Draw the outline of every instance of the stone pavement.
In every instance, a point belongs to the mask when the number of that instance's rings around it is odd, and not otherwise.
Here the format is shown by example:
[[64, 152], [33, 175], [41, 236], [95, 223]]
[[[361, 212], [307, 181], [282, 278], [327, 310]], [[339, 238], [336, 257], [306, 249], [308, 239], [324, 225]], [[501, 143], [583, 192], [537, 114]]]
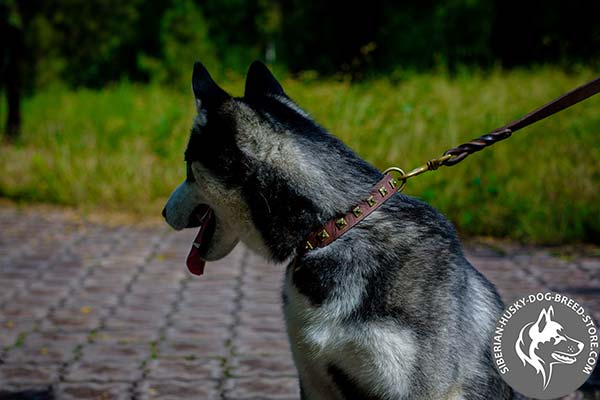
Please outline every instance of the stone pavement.
[[[64, 211], [53, 209], [20, 209], [3, 204], [0, 208], [0, 398], [10, 398], [10, 392], [29, 391], [31, 398], [90, 399], [298, 399], [297, 380], [284, 331], [280, 301], [283, 266], [266, 264], [240, 245], [224, 260], [208, 264], [203, 277], [190, 276], [183, 264], [195, 232], [172, 232], [165, 225], [111, 224], [83, 221]], [[473, 243], [467, 246], [467, 255], [471, 262], [496, 284], [507, 302], [530, 292], [551, 290], [567, 294], [579, 301], [600, 321], [600, 257], [597, 250], [556, 256], [548, 249], [528, 248], [506, 243], [498, 245]], [[600, 398], [598, 394], [587, 394], [585, 398]]]

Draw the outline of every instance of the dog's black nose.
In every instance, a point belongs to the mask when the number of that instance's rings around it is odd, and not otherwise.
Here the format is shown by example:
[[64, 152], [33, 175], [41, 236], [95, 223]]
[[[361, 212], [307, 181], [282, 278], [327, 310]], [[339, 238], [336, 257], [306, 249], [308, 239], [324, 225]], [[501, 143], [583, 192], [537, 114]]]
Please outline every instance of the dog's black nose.
[[162, 212], [162, 216], [166, 219], [166, 208], [167, 207], [163, 208]]

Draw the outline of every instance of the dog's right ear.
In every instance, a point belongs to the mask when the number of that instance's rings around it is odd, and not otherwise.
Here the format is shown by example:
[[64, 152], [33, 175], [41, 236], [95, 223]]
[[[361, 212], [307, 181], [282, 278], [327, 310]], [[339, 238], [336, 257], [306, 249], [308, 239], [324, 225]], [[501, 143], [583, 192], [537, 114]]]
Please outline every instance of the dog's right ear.
[[229, 94], [219, 87], [214, 81], [204, 66], [199, 62], [195, 62], [193, 71], [192, 82], [192, 87], [199, 113], [200, 108], [207, 109], [220, 105], [230, 97]]
[[269, 70], [267, 66], [256, 59], [250, 66], [247, 73], [245, 89], [245, 97], [254, 97], [268, 95], [278, 95], [287, 97], [282, 87], [273, 74]]

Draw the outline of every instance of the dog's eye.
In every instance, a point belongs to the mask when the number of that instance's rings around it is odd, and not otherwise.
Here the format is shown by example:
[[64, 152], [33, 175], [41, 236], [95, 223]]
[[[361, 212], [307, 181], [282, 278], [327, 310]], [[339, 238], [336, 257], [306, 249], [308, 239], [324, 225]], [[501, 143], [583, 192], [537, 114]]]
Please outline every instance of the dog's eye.
[[552, 339], [554, 339], [554, 343], [555, 345], [564, 340], [566, 340], [560, 336], [556, 336]]

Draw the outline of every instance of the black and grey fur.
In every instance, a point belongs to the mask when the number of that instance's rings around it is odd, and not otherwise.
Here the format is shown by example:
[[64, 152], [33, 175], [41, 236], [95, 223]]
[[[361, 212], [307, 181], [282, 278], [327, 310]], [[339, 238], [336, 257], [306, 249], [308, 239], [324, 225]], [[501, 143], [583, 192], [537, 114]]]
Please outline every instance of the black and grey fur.
[[333, 217], [345, 213], [366, 196], [382, 174], [317, 124], [287, 96], [280, 85], [263, 64], [254, 62], [248, 72], [244, 98], [233, 98], [216, 85], [204, 67], [198, 63], [194, 66], [193, 85], [198, 111], [185, 156], [188, 166], [188, 179], [174, 191], [165, 208], [165, 218], [176, 230], [186, 227], [194, 209], [200, 203], [209, 204], [216, 216], [215, 233], [205, 251], [206, 260], [215, 260], [228, 254], [239, 241], [266, 258], [279, 262], [288, 261], [283, 292], [284, 312], [293, 355], [299, 373], [302, 399], [509, 399], [513, 394], [494, 369], [490, 353], [491, 333], [503, 305], [492, 284], [473, 268], [464, 257], [452, 225], [433, 208], [409, 196], [398, 194], [346, 234], [326, 247], [298, 256], [295, 251], [306, 236]]

